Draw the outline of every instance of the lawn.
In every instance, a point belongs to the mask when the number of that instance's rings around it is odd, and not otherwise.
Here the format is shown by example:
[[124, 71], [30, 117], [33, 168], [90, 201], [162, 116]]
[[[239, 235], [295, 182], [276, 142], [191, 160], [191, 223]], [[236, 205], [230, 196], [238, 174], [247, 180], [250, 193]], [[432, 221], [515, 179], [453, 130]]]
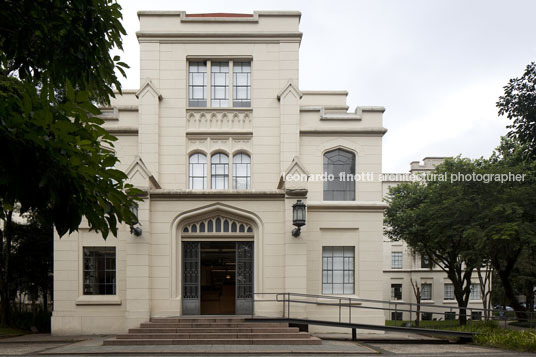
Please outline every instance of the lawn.
[[[532, 330], [524, 330], [504, 328], [502, 324], [500, 324], [496, 321], [473, 321], [469, 320], [465, 326], [460, 326], [458, 320], [442, 320], [440, 321], [420, 321], [419, 327], [423, 328], [440, 329], [450, 329], [458, 331], [466, 331], [475, 333], [473, 342], [478, 345], [527, 352], [536, 352], [536, 333]], [[409, 326], [409, 321], [400, 321], [386, 320], [386, 326]], [[414, 326], [414, 322], [411, 324]]]

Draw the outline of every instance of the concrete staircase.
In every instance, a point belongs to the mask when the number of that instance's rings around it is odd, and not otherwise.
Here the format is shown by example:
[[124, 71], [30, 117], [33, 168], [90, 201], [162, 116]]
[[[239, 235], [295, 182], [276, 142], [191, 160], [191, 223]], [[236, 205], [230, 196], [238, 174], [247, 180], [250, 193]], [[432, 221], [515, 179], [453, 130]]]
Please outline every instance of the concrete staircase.
[[245, 321], [243, 317], [185, 317], [151, 318], [150, 322], [142, 323], [139, 328], [130, 329], [128, 334], [120, 335], [104, 341], [103, 345], [225, 345], [320, 345], [323, 341], [305, 332], [299, 332], [298, 327], [289, 327], [288, 323], [276, 322], [257, 322]]

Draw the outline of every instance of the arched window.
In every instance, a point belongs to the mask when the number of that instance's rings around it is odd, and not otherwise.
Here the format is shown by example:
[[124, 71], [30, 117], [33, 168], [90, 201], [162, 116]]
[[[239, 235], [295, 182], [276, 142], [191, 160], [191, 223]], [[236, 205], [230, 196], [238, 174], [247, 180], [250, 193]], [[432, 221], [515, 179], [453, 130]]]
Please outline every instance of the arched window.
[[323, 163], [324, 171], [327, 175], [328, 179], [324, 181], [324, 200], [329, 201], [344, 201], [355, 200], [355, 155], [352, 153], [342, 149], [335, 149], [324, 154]]
[[228, 189], [229, 173], [229, 160], [227, 155], [222, 153], [218, 153], [211, 156], [211, 189]]
[[207, 183], [207, 174], [206, 169], [207, 159], [205, 154], [199, 153], [195, 153], [190, 156], [189, 161], [189, 189], [206, 189]]
[[250, 173], [251, 165], [251, 160], [249, 155], [242, 153], [240, 153], [233, 156], [233, 189], [250, 189], [251, 171]]

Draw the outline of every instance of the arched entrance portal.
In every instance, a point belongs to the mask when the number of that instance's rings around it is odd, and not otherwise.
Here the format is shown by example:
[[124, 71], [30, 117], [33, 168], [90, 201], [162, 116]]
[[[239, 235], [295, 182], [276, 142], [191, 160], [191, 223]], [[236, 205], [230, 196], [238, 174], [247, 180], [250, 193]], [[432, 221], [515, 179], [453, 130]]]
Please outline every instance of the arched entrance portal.
[[182, 285], [182, 311], [183, 315], [214, 314], [251, 314], [253, 310], [254, 250], [254, 230], [252, 224], [241, 219], [222, 214], [218, 214], [201, 219], [188, 221], [180, 227], [182, 259], [181, 279]]

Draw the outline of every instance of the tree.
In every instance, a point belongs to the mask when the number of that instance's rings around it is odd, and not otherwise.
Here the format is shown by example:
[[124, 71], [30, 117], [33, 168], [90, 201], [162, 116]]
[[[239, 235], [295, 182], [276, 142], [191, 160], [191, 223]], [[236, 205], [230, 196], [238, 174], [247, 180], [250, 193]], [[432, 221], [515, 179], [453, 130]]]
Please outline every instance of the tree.
[[496, 105], [499, 109], [499, 115], [505, 115], [513, 123], [507, 127], [510, 129], [508, 136], [515, 139], [519, 142], [524, 145], [525, 154], [534, 159], [536, 156], [536, 62], [532, 62], [527, 66], [523, 75], [519, 78], [512, 78], [504, 88], [504, 95], [500, 97]]
[[[504, 290], [505, 296], [515, 311], [525, 310], [518, 301], [513, 283], [516, 267], [526, 252], [534, 249], [536, 245], [536, 213], [534, 209], [536, 205], [536, 178], [534, 174], [536, 170], [536, 163], [526, 157], [527, 150], [525, 145], [511, 138], [502, 138], [500, 146], [496, 149], [490, 158], [483, 163], [487, 173], [495, 175], [525, 175], [523, 180], [508, 180], [501, 182], [495, 180], [485, 185], [480, 197], [482, 209], [473, 218], [472, 234], [476, 237], [478, 249], [482, 250], [488, 256]], [[520, 314], [520, 318], [525, 318]]]
[[444, 271], [453, 284], [454, 294], [460, 310], [460, 324], [466, 324], [466, 308], [469, 301], [473, 271], [481, 261], [480, 250], [476, 249], [470, 229], [473, 217], [482, 209], [478, 196], [481, 184], [462, 180], [451, 182], [451, 177], [460, 177], [459, 174], [471, 174], [480, 170], [480, 162], [468, 159], [456, 158], [447, 160], [434, 170], [435, 177], [429, 176], [427, 182], [418, 182], [406, 183], [390, 188], [388, 198], [389, 206], [386, 210], [385, 215], [386, 235], [393, 240], [404, 240], [411, 249], [420, 254], [428, 256], [430, 260]]
[[67, 2], [50, 0], [3, 1], [0, 16], [0, 153], [0, 219], [4, 220], [4, 229], [0, 233], [2, 252], [0, 275], [0, 287], [2, 306], [0, 314], [2, 324], [7, 324], [9, 308], [10, 253], [13, 236], [13, 212], [17, 206], [21, 213], [30, 212], [37, 214], [54, 227], [60, 236], [77, 230], [83, 216], [87, 218], [90, 228], [106, 237], [111, 232], [116, 235], [119, 222], [134, 223], [137, 219], [131, 210], [137, 203], [139, 191], [126, 182], [126, 174], [114, 168], [118, 160], [111, 149], [116, 139], [101, 127], [103, 121], [97, 118], [100, 113], [94, 103], [108, 103], [115, 87], [120, 91], [120, 84], [114, 69], [122, 73], [125, 66], [118, 56], [110, 57], [110, 51], [115, 47], [121, 49], [121, 35], [125, 33], [121, 23], [120, 5], [110, 0], [84, 0]]

